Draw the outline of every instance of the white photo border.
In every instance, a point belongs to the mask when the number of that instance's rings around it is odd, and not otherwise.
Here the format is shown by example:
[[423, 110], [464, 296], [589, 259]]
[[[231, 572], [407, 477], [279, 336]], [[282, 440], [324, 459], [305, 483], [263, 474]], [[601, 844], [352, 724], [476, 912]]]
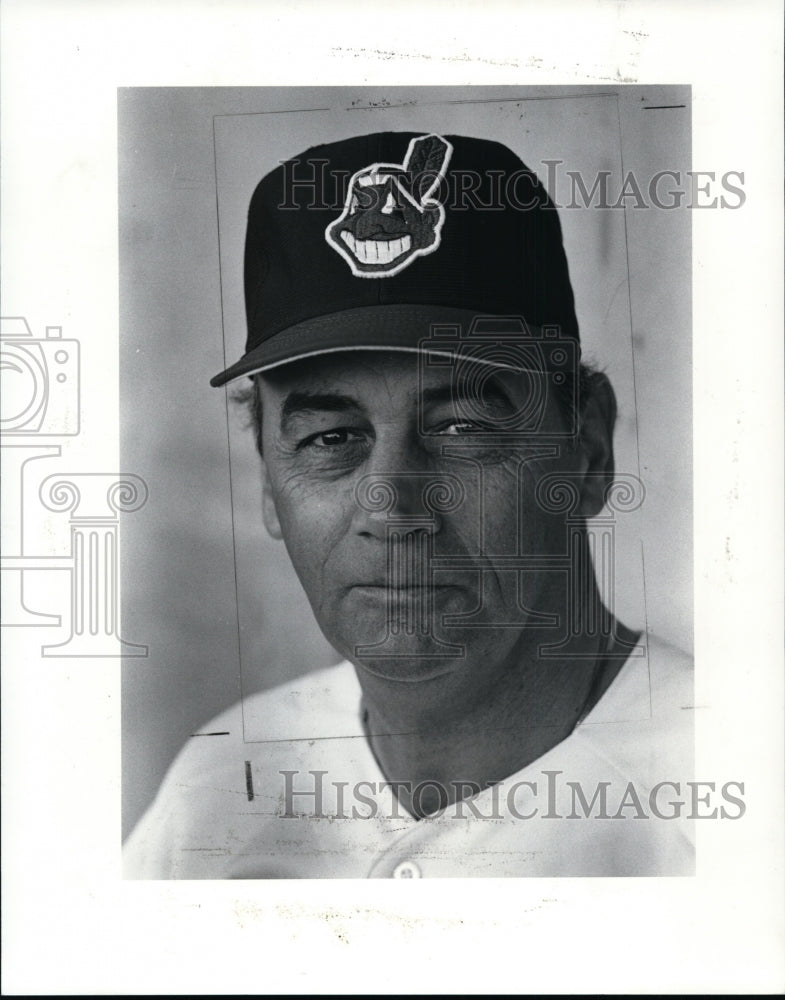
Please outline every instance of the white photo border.
[[12, 993], [224, 993], [779, 992], [783, 987], [783, 929], [782, 376], [782, 12], [780, 3], [754, 1], [740, 8], [716, 1], [685, 9], [651, 3], [446, 5], [399, 3], [394, 17], [361, 4], [199, 3], [192, 6], [7, 0], [2, 9], [2, 315], [25, 317], [37, 337], [53, 325], [81, 343], [82, 422], [78, 445], [60, 442], [73, 474], [118, 473], [117, 87], [137, 86], [393, 85], [405, 78], [420, 84], [572, 84], [640, 82], [690, 84], [693, 92], [693, 164], [699, 169], [744, 171], [746, 202], [739, 212], [696, 212], [693, 227], [697, 778], [718, 775], [745, 782], [747, 813], [741, 822], [699, 826], [698, 874], [694, 879], [494, 880], [399, 883], [276, 882], [123, 883], [120, 873], [120, 660], [101, 657], [47, 660], [21, 630], [3, 629], [5, 992]]

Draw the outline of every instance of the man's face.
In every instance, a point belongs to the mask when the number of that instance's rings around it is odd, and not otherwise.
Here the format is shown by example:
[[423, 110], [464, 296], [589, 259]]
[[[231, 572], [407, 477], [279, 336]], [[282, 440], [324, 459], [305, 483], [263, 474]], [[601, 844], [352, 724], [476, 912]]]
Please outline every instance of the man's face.
[[[265, 521], [273, 536], [282, 537], [322, 630], [333, 645], [363, 670], [400, 681], [417, 681], [463, 670], [467, 677], [489, 676], [524, 637], [564, 619], [567, 541], [564, 514], [547, 513], [534, 496], [541, 476], [551, 473], [579, 473], [586, 467], [582, 451], [563, 438], [564, 425], [556, 400], [549, 399], [537, 435], [519, 433], [531, 427], [531, 379], [508, 369], [492, 369], [482, 381], [482, 392], [467, 399], [451, 365], [422, 366], [418, 355], [394, 352], [343, 352], [285, 365], [262, 376]], [[521, 557], [538, 557], [537, 566], [521, 572]], [[517, 413], [527, 414], [525, 427], [515, 425]]]

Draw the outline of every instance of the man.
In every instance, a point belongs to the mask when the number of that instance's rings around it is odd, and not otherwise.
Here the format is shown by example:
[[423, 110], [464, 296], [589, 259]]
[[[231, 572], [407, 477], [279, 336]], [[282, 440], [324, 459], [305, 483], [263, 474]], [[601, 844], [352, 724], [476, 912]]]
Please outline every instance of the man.
[[[246, 378], [262, 464], [264, 522], [270, 534], [283, 540], [321, 628], [345, 662], [249, 699], [214, 721], [209, 730], [227, 735], [186, 746], [127, 846], [127, 874], [136, 877], [204, 878], [686, 874], [692, 871], [692, 841], [677, 781], [689, 757], [687, 664], [676, 654], [630, 632], [602, 605], [592, 555], [607, 561], [606, 544], [585, 524], [612, 501], [615, 398], [607, 378], [580, 364], [579, 333], [558, 215], [535, 175], [500, 143], [459, 136], [379, 133], [316, 147], [262, 178], [251, 201], [244, 256], [248, 346], [242, 359], [211, 381], [216, 386]], [[245, 744], [242, 714], [250, 712], [286, 738]], [[295, 166], [306, 164], [311, 183], [295, 183]]]

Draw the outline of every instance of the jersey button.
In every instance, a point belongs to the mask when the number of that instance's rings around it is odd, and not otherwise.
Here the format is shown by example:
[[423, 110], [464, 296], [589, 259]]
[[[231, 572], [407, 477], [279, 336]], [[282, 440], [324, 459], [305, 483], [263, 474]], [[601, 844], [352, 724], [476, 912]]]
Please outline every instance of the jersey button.
[[393, 872], [393, 878], [401, 879], [414, 878], [421, 878], [422, 874], [418, 866], [412, 861], [403, 861], [397, 865]]

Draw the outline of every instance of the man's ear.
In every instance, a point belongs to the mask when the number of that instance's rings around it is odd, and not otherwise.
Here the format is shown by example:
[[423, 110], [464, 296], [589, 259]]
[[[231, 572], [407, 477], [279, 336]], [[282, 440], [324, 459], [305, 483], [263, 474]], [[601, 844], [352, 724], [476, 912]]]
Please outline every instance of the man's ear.
[[581, 420], [580, 443], [586, 465], [582, 486], [579, 513], [588, 518], [596, 516], [604, 506], [606, 493], [613, 481], [614, 475], [613, 434], [617, 408], [615, 394], [608, 377], [598, 371], [589, 376], [588, 397]]
[[263, 459], [261, 463], [262, 469], [262, 509], [263, 519], [266, 529], [271, 537], [277, 540], [281, 540], [283, 536], [274, 500], [271, 481], [267, 465]]

